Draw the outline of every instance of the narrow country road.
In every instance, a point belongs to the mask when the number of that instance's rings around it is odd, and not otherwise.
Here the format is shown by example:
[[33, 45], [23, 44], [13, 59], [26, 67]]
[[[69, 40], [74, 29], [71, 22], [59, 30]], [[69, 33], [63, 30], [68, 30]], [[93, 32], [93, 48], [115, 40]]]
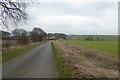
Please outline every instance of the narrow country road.
[[52, 51], [51, 42], [49, 42], [51, 41], [47, 42], [27, 52], [7, 62], [2, 65], [3, 69], [2, 69], [3, 71], [3, 75], [2, 73], [3, 78], [54, 78], [58, 77], [56, 75], [56, 68], [54, 63]]

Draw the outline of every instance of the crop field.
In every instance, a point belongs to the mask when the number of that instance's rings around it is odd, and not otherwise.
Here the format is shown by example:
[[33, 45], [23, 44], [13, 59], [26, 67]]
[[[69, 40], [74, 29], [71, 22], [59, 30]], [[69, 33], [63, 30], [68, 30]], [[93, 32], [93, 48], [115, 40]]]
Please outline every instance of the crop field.
[[70, 44], [78, 44], [85, 47], [90, 48], [98, 49], [99, 50], [110, 53], [116, 55], [118, 54], [118, 42], [116, 41], [88, 41], [74, 40], [64, 40], [63, 42]]
[[[104, 41], [117, 41], [118, 40], [118, 36], [116, 35], [92, 35], [94, 42], [98, 36], [100, 39], [104, 39]], [[83, 40], [88, 36], [86, 35], [70, 35], [71, 39], [74, 40]]]
[[[91, 41], [87, 42], [83, 41], [78, 40], [80, 41], [72, 40], [74, 41], [70, 40], [72, 41], [54, 41], [55, 46], [56, 44], [57, 49], [59, 49], [59, 52], [66, 61], [71, 64], [73, 72], [73, 76], [79, 78], [77, 77], [93, 78], [114, 78], [118, 77], [118, 56], [116, 54], [116, 50], [112, 49], [116, 47], [116, 43], [115, 42], [111, 43], [103, 42], [99, 41], [99, 42], [94, 42], [96, 41], [90, 42]], [[113, 54], [109, 54], [110, 51], [113, 51]], [[90, 48], [92, 47], [97, 48], [97, 49], [92, 49]], [[80, 46], [78, 45], [82, 45], [81, 44], [86, 46]], [[107, 51], [107, 53], [105, 52], [103, 51]], [[99, 46], [97, 46], [98, 44], [99, 43]], [[98, 48], [100, 50], [97, 50]], [[89, 48], [86, 47], [91, 47]], [[87, 45], [88, 44], [90, 45]]]

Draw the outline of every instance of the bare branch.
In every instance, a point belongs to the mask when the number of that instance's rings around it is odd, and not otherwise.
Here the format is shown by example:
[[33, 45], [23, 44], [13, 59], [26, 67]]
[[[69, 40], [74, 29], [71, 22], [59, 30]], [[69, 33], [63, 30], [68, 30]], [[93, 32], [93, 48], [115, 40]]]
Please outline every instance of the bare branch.
[[23, 1], [18, 1], [14, 2], [16, 1], [13, 2], [13, 0], [3, 0], [1, 1], [0, 2], [0, 16], [1, 24], [3, 24], [7, 29], [8, 27], [8, 21], [12, 20], [14, 23], [15, 24], [16, 24], [22, 20], [27, 20], [27, 15], [25, 11], [25, 10], [27, 6], [27, 2]]

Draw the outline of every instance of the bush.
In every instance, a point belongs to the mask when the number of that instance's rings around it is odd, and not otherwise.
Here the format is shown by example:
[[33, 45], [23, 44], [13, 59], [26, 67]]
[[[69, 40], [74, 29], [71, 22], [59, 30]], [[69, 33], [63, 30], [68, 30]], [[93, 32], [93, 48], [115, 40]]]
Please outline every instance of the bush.
[[18, 40], [19, 44], [23, 45], [28, 44], [29, 40], [27, 35], [26, 34], [22, 34], [22, 35], [18, 37]]

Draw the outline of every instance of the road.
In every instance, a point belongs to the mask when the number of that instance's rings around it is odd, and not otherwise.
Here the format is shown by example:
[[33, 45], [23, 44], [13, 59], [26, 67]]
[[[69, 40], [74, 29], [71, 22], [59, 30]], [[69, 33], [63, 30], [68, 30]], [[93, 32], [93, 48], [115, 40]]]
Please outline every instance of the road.
[[52, 51], [51, 42], [47, 42], [43, 44], [23, 54], [7, 62], [2, 65], [3, 69], [2, 69], [3, 71], [3, 75], [2, 73], [3, 78], [55, 78], [57, 77], [56, 72], [56, 68], [54, 63]]

